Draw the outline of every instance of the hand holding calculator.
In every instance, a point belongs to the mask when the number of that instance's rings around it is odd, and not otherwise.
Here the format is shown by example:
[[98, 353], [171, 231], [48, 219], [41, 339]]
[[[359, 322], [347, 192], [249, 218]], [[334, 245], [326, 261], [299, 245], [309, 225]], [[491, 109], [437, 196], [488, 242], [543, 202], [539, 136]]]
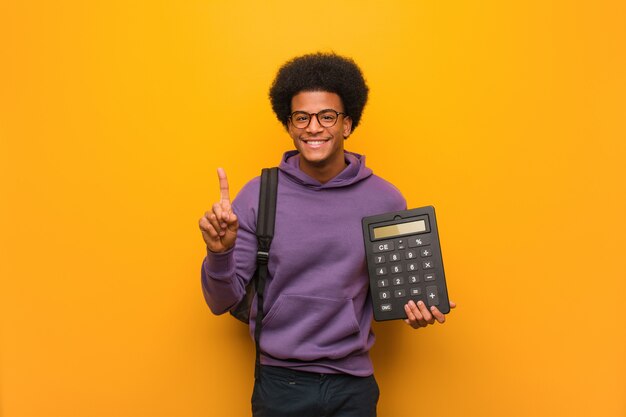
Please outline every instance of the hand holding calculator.
[[370, 292], [374, 308], [374, 318], [378, 321], [408, 318], [403, 306], [412, 299], [415, 303], [422, 300], [427, 307], [436, 306], [443, 314], [447, 314], [450, 310], [438, 230], [433, 206], [427, 206], [414, 209], [366, 217], [362, 221], [370, 285]]

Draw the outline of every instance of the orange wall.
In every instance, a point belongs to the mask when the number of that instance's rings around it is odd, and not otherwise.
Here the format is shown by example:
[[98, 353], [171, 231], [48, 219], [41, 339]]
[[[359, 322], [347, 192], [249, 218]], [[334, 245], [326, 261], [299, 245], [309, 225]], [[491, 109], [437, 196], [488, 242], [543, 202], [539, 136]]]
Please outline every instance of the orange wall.
[[263, 167], [275, 165], [291, 143], [271, 112], [266, 93], [278, 65], [295, 55], [320, 50], [350, 55], [361, 64], [371, 88], [371, 99], [361, 125], [347, 143], [350, 150], [366, 154], [374, 171], [398, 185], [412, 207], [431, 204], [437, 207], [450, 294], [459, 305], [446, 324], [415, 332], [400, 322], [377, 324], [378, 342], [373, 353], [382, 394], [380, 416], [626, 416], [626, 313], [625, 309], [626, 185], [626, 4], [622, 1], [443, 2], [439, 1], [342, 1], [298, 4], [291, 1], [131, 1], [83, 2], [0, 2], [0, 270], [1, 283], [0, 415], [5, 416], [248, 416], [252, 383], [253, 347], [242, 325], [229, 317], [213, 317], [203, 302], [198, 279], [204, 249], [196, 221], [218, 196], [215, 167], [225, 166], [234, 192]]

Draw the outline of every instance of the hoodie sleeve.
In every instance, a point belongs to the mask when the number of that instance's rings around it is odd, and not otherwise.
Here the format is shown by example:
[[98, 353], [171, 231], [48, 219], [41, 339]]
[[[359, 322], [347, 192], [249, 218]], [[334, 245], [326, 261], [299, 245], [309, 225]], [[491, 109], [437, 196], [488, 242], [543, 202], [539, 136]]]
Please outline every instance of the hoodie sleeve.
[[256, 268], [256, 253], [257, 249], [256, 230], [256, 215], [260, 183], [258, 177], [247, 183], [233, 202], [233, 209], [239, 220], [239, 226], [235, 246], [227, 252], [221, 253], [215, 253], [208, 251], [203, 261], [201, 271], [201, 281], [204, 298], [211, 311], [217, 315], [225, 313], [235, 306], [244, 297], [246, 285], [252, 278]]

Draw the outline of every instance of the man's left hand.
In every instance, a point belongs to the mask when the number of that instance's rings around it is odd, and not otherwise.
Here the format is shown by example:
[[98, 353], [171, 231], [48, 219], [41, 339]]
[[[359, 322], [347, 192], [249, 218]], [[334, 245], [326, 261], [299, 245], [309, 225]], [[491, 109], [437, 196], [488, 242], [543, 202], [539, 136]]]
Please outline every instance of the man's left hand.
[[[408, 318], [404, 320], [406, 323], [415, 329], [434, 324], [436, 321], [442, 324], [446, 321], [445, 315], [438, 310], [436, 306], [432, 306], [430, 310], [427, 308], [423, 301], [419, 301], [417, 304], [411, 300], [405, 306], [405, 311]], [[455, 308], [456, 304], [451, 301], [449, 303], [451, 309]]]

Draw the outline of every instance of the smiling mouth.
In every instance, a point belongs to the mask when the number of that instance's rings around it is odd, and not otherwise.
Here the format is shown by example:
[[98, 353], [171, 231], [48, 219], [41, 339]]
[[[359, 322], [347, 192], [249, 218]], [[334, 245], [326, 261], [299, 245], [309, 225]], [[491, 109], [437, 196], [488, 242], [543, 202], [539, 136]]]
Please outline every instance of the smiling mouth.
[[310, 145], [320, 145], [329, 141], [331, 139], [307, 139], [309, 140], [303, 139], [299, 139], [303, 142]]

